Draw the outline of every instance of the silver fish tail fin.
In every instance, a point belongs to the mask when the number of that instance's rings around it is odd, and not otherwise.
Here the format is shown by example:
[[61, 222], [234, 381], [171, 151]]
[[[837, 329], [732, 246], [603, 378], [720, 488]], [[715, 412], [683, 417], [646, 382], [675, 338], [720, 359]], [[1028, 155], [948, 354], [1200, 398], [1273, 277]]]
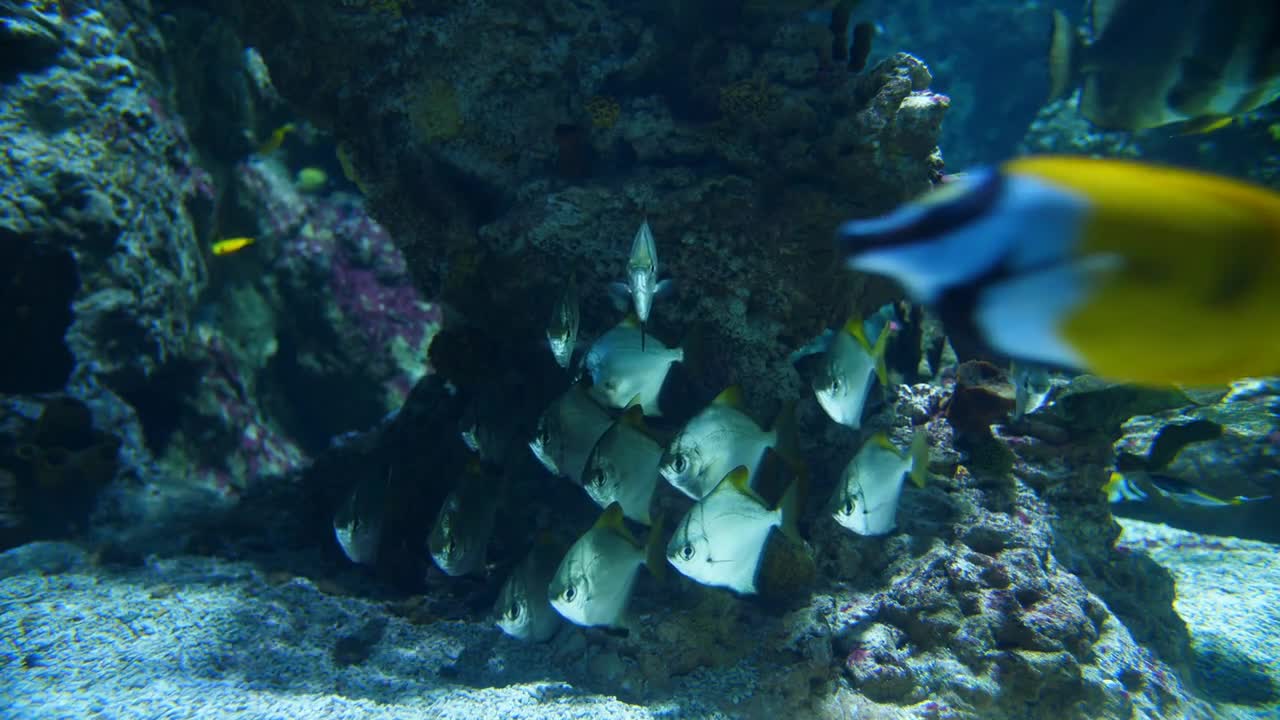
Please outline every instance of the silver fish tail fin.
[[802, 474], [804, 464], [799, 445], [799, 438], [796, 420], [796, 403], [792, 400], [786, 400], [783, 404], [771, 428], [775, 435], [775, 444], [774, 448], [779, 457], [786, 462], [798, 477]]
[[788, 487], [780, 500], [777, 508], [780, 513], [780, 522], [779, 529], [792, 540], [803, 543], [797, 524], [797, 520], [800, 510], [803, 478], [798, 475]]
[[665, 515], [659, 514], [654, 521], [646, 538], [645, 553], [645, 564], [651, 574], [660, 582], [664, 581], [666, 576], [667, 562], [665, 553], [666, 543], [663, 538], [663, 529], [665, 522]]

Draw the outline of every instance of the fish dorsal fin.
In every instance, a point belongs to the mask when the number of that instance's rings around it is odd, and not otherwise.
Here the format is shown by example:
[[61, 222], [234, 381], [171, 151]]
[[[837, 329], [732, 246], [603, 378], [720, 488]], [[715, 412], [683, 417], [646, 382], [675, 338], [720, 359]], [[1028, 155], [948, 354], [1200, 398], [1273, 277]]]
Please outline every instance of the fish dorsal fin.
[[644, 416], [643, 409], [638, 401], [639, 397], [638, 394], [628, 405], [619, 419], [620, 423], [648, 435], [649, 431], [644, 421]]
[[872, 347], [866, 336], [862, 317], [854, 313], [847, 319], [843, 327], [843, 331], [852, 337], [863, 347], [869, 351]]
[[627, 528], [624, 521], [624, 515], [620, 502], [614, 501], [606, 508], [593, 526], [593, 530], [602, 530], [618, 534], [630, 542], [633, 546], [641, 547], [635, 537]]
[[735, 384], [727, 387], [712, 400], [712, 405], [719, 405], [741, 410], [744, 405], [743, 396], [741, 387]]
[[878, 432], [869, 439], [868, 443], [882, 448], [888, 450], [901, 457], [904, 454], [896, 447], [885, 432]]
[[885, 358], [889, 336], [893, 331], [891, 325], [886, 325], [881, 331], [877, 338], [875, 345], [869, 349], [875, 362], [875, 371], [878, 379], [882, 387], [888, 388], [888, 373]]
[[769, 507], [768, 503], [761, 498], [750, 486], [750, 472], [748, 468], [740, 465], [726, 475], [712, 492], [732, 492], [750, 498], [764, 507]]

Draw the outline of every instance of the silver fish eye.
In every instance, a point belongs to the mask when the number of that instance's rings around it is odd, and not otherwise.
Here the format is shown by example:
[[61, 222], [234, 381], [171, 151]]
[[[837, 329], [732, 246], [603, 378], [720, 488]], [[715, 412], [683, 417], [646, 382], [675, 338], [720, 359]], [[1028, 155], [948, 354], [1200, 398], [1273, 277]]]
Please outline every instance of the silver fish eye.
[[854, 500], [850, 499], [844, 503], [842, 510], [844, 515], [852, 515], [855, 510], [855, 504]]
[[694, 547], [690, 544], [686, 544], [681, 548], [680, 553], [681, 557], [685, 560], [691, 560], [694, 555]]
[[576, 590], [573, 585], [569, 585], [562, 593], [562, 597], [563, 601], [568, 602], [573, 602], [576, 596]]
[[677, 473], [683, 473], [687, 471], [689, 463], [687, 458], [684, 454], [676, 455], [674, 462], [674, 468]]
[[597, 468], [592, 471], [590, 481], [593, 486], [602, 486], [605, 481], [605, 473], [601, 468]]
[[837, 376], [832, 378], [831, 385], [831, 389], [836, 392], [839, 392], [842, 388], [844, 384], [843, 377]]
[[511, 621], [518, 620], [521, 615], [522, 615], [523, 609], [520, 603], [514, 603], [506, 610], [506, 618]]

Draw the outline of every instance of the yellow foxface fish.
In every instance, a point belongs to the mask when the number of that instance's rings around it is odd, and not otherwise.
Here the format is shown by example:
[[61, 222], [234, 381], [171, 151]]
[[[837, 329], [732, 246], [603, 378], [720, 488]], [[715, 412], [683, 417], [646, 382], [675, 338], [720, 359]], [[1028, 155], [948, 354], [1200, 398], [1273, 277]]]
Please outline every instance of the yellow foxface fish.
[[248, 237], [237, 237], [220, 240], [214, 243], [211, 248], [212, 252], [215, 256], [221, 256], [231, 254], [239, 251], [255, 243], [255, 239]]
[[749, 487], [749, 470], [744, 466], [740, 466], [720, 480], [714, 490], [691, 508], [680, 523], [667, 546], [667, 560], [682, 573], [701, 584], [728, 588], [743, 595], [757, 592], [756, 578], [768, 538], [775, 527], [797, 538], [794, 520], [798, 483], [793, 481], [777, 507], [771, 507]]
[[878, 434], [868, 439], [843, 472], [832, 501], [834, 508], [833, 516], [838, 524], [861, 535], [884, 535], [896, 528], [896, 513], [904, 479], [909, 474], [917, 486], [923, 486], [927, 475], [928, 453], [927, 437], [923, 430], [918, 430], [913, 437], [911, 450], [905, 454], [899, 451], [884, 434]]
[[583, 485], [589, 496], [603, 509], [618, 502], [627, 518], [647, 526], [651, 524], [650, 508], [658, 480], [658, 465], [663, 453], [662, 447], [650, 434], [644, 423], [640, 407], [634, 404], [602, 435], [589, 456], [583, 476]]
[[1060, 10], [1055, 12], [1050, 54], [1051, 94], [1058, 98], [1076, 86], [1082, 88], [1079, 103], [1082, 114], [1100, 128], [1132, 131], [1181, 123], [1185, 132], [1205, 132], [1229, 123], [1231, 118], [1280, 99], [1280, 64], [1276, 49], [1280, 41], [1280, 3], [1270, 0], [1093, 0], [1089, 3], [1087, 28], [1073, 28]]
[[621, 505], [614, 503], [605, 510], [593, 527], [577, 540], [562, 560], [548, 590], [550, 602], [558, 613], [575, 624], [586, 626], [619, 626], [641, 565], [646, 565], [655, 576], [662, 577], [665, 568], [661, 542], [661, 517], [650, 531], [645, 545], [641, 545], [625, 527]]
[[549, 541], [539, 541], [503, 585], [495, 606], [497, 624], [506, 634], [519, 639], [543, 642], [551, 638], [561, 623], [560, 617], [551, 606], [548, 599], [548, 588], [562, 558], [562, 549]]
[[766, 449], [782, 445], [783, 452], [795, 457], [794, 406], [786, 406], [771, 430], [765, 431], [742, 410], [741, 389], [732, 385], [714, 399], [710, 405], [689, 421], [669, 445], [662, 458], [659, 471], [670, 484], [694, 500], [703, 499], [737, 466], [744, 466], [753, 472]]
[[1280, 295], [1280, 193], [1223, 177], [1134, 162], [1059, 156], [1037, 156], [1012, 161], [998, 168], [975, 172], [883, 217], [845, 222], [838, 231], [838, 250], [849, 268], [894, 277], [915, 301], [934, 305], [952, 337], [1015, 360], [1087, 371], [1116, 380], [1149, 384], [1222, 385], [1243, 377], [1280, 374]]

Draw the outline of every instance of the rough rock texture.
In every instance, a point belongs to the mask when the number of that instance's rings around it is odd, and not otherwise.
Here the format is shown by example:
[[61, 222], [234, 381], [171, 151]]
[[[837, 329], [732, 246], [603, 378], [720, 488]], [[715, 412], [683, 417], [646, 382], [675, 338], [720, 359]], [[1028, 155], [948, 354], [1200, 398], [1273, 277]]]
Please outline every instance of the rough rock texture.
[[[397, 406], [426, 367], [425, 347], [438, 321], [407, 280], [404, 262], [383, 231], [351, 195], [300, 195], [280, 158], [243, 161], [253, 146], [240, 122], [251, 99], [251, 73], [242, 53], [215, 33], [203, 37], [204, 66], [191, 61], [188, 46], [163, 33], [148, 2], [34, 3], [0, 3], [4, 29], [24, 52], [0, 57], [0, 126], [7, 141], [0, 162], [0, 251], [6, 271], [1, 282], [4, 348], [0, 375], [7, 413], [0, 468], [22, 497], [7, 505], [19, 528], [7, 541], [45, 535], [55, 527], [86, 527], [79, 509], [58, 520], [39, 507], [52, 461], [82, 462], [82, 431], [59, 421], [57, 408], [87, 407], [92, 430], [114, 436], [118, 454], [102, 449], [94, 456], [106, 466], [72, 474], [67, 483], [106, 490], [91, 529], [103, 542], [181, 545], [195, 521], [228, 504], [253, 480], [296, 470], [336, 432], [367, 427]], [[215, 240], [240, 234], [258, 238], [257, 244], [230, 256], [214, 257], [208, 248]], [[179, 115], [195, 85], [226, 88], [197, 113]], [[33, 444], [21, 427], [30, 421], [49, 429]], [[308, 407], [299, 399], [327, 397], [336, 403]], [[102, 471], [115, 477], [110, 485], [96, 480]]]
[[709, 393], [737, 379], [762, 408], [798, 391], [797, 377], [785, 364], [785, 352], [863, 303], [857, 280], [836, 267], [830, 250], [832, 229], [840, 219], [880, 212], [926, 189], [941, 168], [935, 140], [948, 100], [928, 91], [930, 75], [919, 60], [900, 54], [859, 75], [821, 75], [815, 51], [824, 31], [812, 23], [718, 16], [710, 7], [679, 12], [607, 3], [329, 3], [317, 6], [279, 1], [248, 3], [226, 14], [267, 60], [275, 86], [311, 120], [334, 131], [349, 169], [405, 253], [417, 284], [430, 297], [438, 294], [467, 317], [484, 317], [488, 331], [510, 343], [537, 342], [558, 284], [575, 270], [584, 292], [584, 335], [594, 337], [618, 320], [605, 286], [620, 278], [631, 236], [646, 215], [657, 238], [660, 266], [678, 283], [676, 297], [658, 301], [653, 325], [671, 341], [698, 335], [708, 349], [701, 372]]
[[1273, 383], [1243, 382], [1218, 402], [1177, 408], [1156, 414], [1135, 416], [1124, 422], [1121, 438], [1115, 443], [1116, 463], [1122, 470], [1152, 473], [1224, 500], [1240, 497], [1266, 499], [1228, 507], [1200, 507], [1157, 502], [1128, 504], [1118, 511], [1153, 518], [1198, 531], [1280, 542], [1280, 530], [1274, 521], [1280, 505], [1280, 397]]
[[1018, 153], [1058, 153], [1094, 155], [1135, 159], [1204, 169], [1274, 187], [1280, 187], [1280, 151], [1276, 150], [1280, 131], [1280, 111], [1265, 107], [1239, 118], [1228, 127], [1205, 134], [1184, 135], [1160, 128], [1134, 133], [1098, 130], [1080, 114], [1074, 97], [1047, 104], [1041, 109], [1029, 126], [1018, 149]]
[[1179, 587], [1175, 607], [1188, 624], [1194, 656], [1196, 685], [1205, 696], [1215, 701], [1217, 713], [1226, 718], [1273, 718], [1280, 703], [1280, 668], [1275, 659], [1280, 656], [1280, 611], [1271, 600], [1280, 587], [1280, 558], [1274, 545], [1249, 540], [1192, 533], [1138, 520], [1120, 519], [1124, 531], [1118, 547], [1136, 553], [1144, 553], [1170, 571]]

